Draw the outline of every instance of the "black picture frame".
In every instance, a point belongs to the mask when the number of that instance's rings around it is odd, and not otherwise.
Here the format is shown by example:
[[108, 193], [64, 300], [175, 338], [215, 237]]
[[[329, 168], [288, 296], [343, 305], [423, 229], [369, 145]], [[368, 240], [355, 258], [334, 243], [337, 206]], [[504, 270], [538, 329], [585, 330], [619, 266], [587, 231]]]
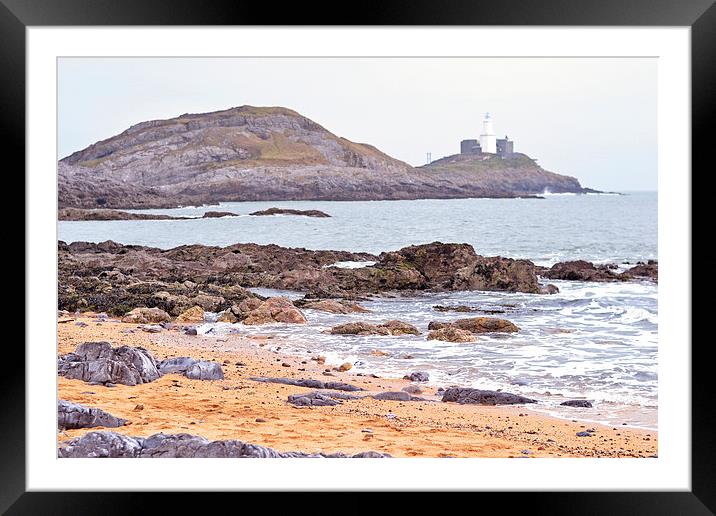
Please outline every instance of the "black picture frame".
[[[711, 149], [707, 138], [716, 113], [714, 98], [716, 88], [716, 7], [713, 0], [505, 0], [488, 2], [464, 0], [413, 0], [353, 1], [344, 5], [327, 1], [271, 3], [238, 1], [155, 0], [0, 0], [0, 115], [4, 153], [17, 159], [14, 169], [5, 170], [18, 176], [25, 166], [25, 30], [28, 26], [193, 25], [344, 25], [429, 25], [682, 26], [691, 27], [692, 119], [692, 193], [693, 179], [713, 172]], [[510, 509], [553, 514], [713, 514], [716, 510], [715, 439], [713, 402], [707, 378], [712, 367], [707, 357], [712, 339], [693, 340], [691, 344], [692, 364], [692, 490], [688, 492], [607, 492], [481, 493], [481, 504], [495, 497], [509, 498]], [[2, 353], [13, 367], [2, 368], [0, 393], [3, 421], [0, 433], [0, 510], [12, 514], [122, 514], [147, 511], [146, 500], [161, 497], [162, 510], [167, 513], [187, 507], [188, 493], [144, 494], [131, 493], [25, 492], [25, 351], [14, 341], [7, 340]], [[217, 504], [227, 495], [213, 494]], [[294, 494], [291, 502], [297, 505], [302, 498]], [[408, 506], [423, 499], [415, 494]], [[706, 311], [694, 302], [694, 312]], [[687, 349], [687, 342], [677, 343]], [[410, 509], [402, 504], [402, 512]]]

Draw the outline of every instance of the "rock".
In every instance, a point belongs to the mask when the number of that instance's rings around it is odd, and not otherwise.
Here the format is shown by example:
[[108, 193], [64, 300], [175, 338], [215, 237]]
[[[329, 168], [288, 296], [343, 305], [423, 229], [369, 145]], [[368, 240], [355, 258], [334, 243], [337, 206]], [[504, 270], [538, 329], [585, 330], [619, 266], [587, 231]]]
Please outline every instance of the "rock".
[[357, 322], [347, 323], [332, 327], [328, 332], [332, 334], [341, 335], [405, 335], [407, 334], [416, 335], [420, 334], [419, 330], [410, 324], [395, 320], [391, 320], [384, 323], [377, 325], [366, 322]]
[[382, 350], [376, 349], [372, 349], [370, 352], [371, 355], [376, 356], [389, 356], [392, 355], [388, 352]]
[[588, 431], [581, 431], [576, 433], [576, 436], [581, 437], [592, 437], [593, 435], [593, 433]]
[[353, 364], [349, 362], [346, 362], [342, 364], [337, 368], [338, 371], [343, 372], [350, 370], [353, 366]]
[[428, 244], [407, 247], [394, 252], [381, 254], [378, 266], [382, 268], [401, 268], [413, 269], [419, 273], [430, 288], [444, 290], [495, 290], [537, 293], [539, 288], [533, 263], [526, 260], [516, 260], [499, 257], [485, 257], [477, 255], [470, 244], [445, 244], [438, 241]]
[[289, 299], [284, 297], [272, 297], [263, 302], [255, 309], [249, 312], [247, 316], [242, 323], [246, 325], [255, 325], [273, 323], [305, 324], [307, 321], [305, 317], [299, 309], [295, 307]]
[[210, 361], [196, 360], [189, 357], [176, 357], [163, 360], [157, 364], [158, 369], [162, 375], [169, 374], [181, 374], [190, 379], [205, 380], [220, 380], [225, 378], [220, 364]]
[[546, 294], [550, 295], [554, 294], [559, 293], [559, 288], [556, 286], [552, 284], [548, 284], [544, 286], [540, 286], [539, 294]]
[[438, 305], [434, 305], [433, 309], [440, 312], [459, 312], [463, 313], [474, 312], [478, 312], [479, 309], [471, 307], [464, 305], [448, 306]]
[[319, 210], [302, 210], [290, 209], [276, 208], [274, 207], [264, 210], [250, 213], [250, 215], [255, 216], [285, 215], [298, 215], [311, 217], [326, 218], [331, 216]]
[[658, 282], [658, 264], [655, 260], [650, 260], [646, 263], [640, 263], [633, 267], [624, 271], [620, 276], [627, 277], [647, 278]]
[[413, 372], [408, 375], [406, 375], [402, 378], [412, 381], [419, 382], [425, 382], [429, 381], [429, 374], [426, 372]]
[[380, 325], [380, 326], [388, 329], [390, 335], [420, 335], [420, 331], [414, 326], [410, 324], [401, 321], [395, 320], [390, 320]]
[[150, 333], [160, 333], [164, 328], [160, 325], [143, 325], [145, 326], [141, 326], [142, 331], [144, 331]]
[[590, 262], [582, 260], [555, 263], [552, 267], [541, 272], [542, 277], [551, 279], [604, 282], [605, 281], [617, 281], [629, 279], [625, 277], [623, 278], [613, 272], [607, 265], [597, 266]]
[[157, 369], [154, 357], [144, 348], [124, 346], [114, 348], [107, 342], [86, 342], [78, 345], [74, 352], [63, 356], [58, 359], [58, 374], [67, 378], [81, 380], [92, 383], [105, 384], [110, 383], [128, 385], [135, 385], [150, 382], [159, 378], [160, 374]]
[[472, 318], [460, 319], [452, 322], [432, 322], [428, 325], [429, 330], [438, 330], [449, 327], [454, 327], [474, 333], [503, 332], [516, 332], [520, 330], [515, 324], [505, 319], [485, 317], [476, 317]]
[[125, 314], [121, 321], [125, 323], [145, 324], [167, 322], [171, 321], [170, 315], [163, 310], [157, 308], [153, 308], [139, 307], [141, 308], [136, 308]]
[[210, 361], [201, 361], [197, 361], [190, 369], [186, 371], [185, 376], [190, 379], [203, 380], [221, 380], [225, 378], [220, 364]]
[[212, 218], [231, 217], [238, 216], [238, 214], [232, 212], [220, 211], [206, 211], [202, 216], [202, 218]]
[[[127, 436], [108, 431], [94, 431], [61, 443], [58, 449], [58, 457], [63, 458], [233, 458], [284, 458], [305, 457], [346, 458], [346, 455], [340, 453], [328, 454], [321, 453], [311, 454], [300, 452], [279, 452], [272, 449], [235, 440], [209, 441], [205, 438], [188, 434], [155, 434], [145, 438]], [[353, 458], [387, 458], [391, 455], [368, 451], [349, 456]]]
[[410, 394], [421, 394], [424, 392], [423, 391], [419, 386], [415, 385], [409, 385], [405, 387], [401, 389], [401, 390]]
[[333, 406], [342, 402], [336, 400], [317, 392], [307, 393], [288, 396], [288, 403], [298, 406]]
[[198, 333], [196, 328], [194, 327], [189, 327], [191, 328], [186, 328], [184, 332], [185, 335], [191, 335], [196, 336]]
[[439, 340], [443, 341], [463, 343], [476, 341], [477, 339], [471, 332], [455, 327], [449, 326], [434, 330], [433, 330], [428, 333], [427, 340]]
[[591, 402], [587, 400], [567, 400], [567, 401], [560, 403], [560, 405], [565, 406], [575, 407], [582, 408], [591, 408], [593, 407]]
[[456, 402], [462, 404], [497, 405], [508, 404], [516, 404], [535, 403], [538, 401], [525, 397], [509, 393], [495, 391], [474, 389], [470, 388], [456, 388], [452, 387], [444, 390], [442, 402]]
[[302, 308], [322, 311], [339, 314], [358, 313], [366, 313], [371, 311], [355, 303], [343, 302], [332, 300], [322, 300], [320, 301], [313, 301], [302, 304]]
[[403, 401], [411, 401], [411, 396], [409, 393], [400, 391], [390, 391], [388, 392], [383, 392], [370, 396], [378, 400]]
[[116, 417], [98, 408], [91, 408], [78, 404], [64, 400], [58, 400], [58, 428], [61, 430], [98, 427], [106, 427], [110, 428], [122, 426], [126, 424], [127, 420]]
[[205, 317], [204, 310], [199, 306], [193, 306], [176, 317], [175, 322], [180, 323], [203, 323]]
[[251, 380], [259, 382], [284, 384], [310, 388], [315, 389], [321, 389], [347, 391], [361, 391], [365, 389], [359, 387], [341, 382], [324, 382], [319, 380], [311, 379], [274, 378], [270, 377], [252, 377]]
[[220, 313], [217, 319], [217, 322], [232, 323], [236, 323], [240, 321], [233, 312], [229, 309], [226, 310], [221, 312]]

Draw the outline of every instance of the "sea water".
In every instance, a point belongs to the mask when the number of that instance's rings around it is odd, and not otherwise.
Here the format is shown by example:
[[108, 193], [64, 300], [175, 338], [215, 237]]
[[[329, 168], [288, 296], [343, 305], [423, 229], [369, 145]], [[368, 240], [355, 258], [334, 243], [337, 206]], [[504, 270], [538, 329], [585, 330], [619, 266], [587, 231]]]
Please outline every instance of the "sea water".
[[[552, 281], [561, 291], [553, 295], [473, 291], [377, 298], [363, 303], [372, 313], [338, 315], [306, 309], [309, 325], [254, 326], [209, 324], [202, 331], [273, 334], [282, 338], [282, 350], [302, 354], [308, 350], [325, 355], [329, 363], [354, 362], [356, 371], [398, 376], [417, 370], [430, 372], [430, 386], [461, 385], [520, 393], [541, 401], [535, 408], [560, 416], [656, 429], [657, 421], [658, 310], [657, 285], [646, 281], [609, 283]], [[657, 259], [657, 193], [632, 192], [625, 195], [546, 195], [544, 199], [482, 199], [338, 202], [258, 202], [222, 203], [218, 206], [136, 211], [198, 218], [178, 221], [60, 221], [57, 238], [66, 242], [113, 240], [120, 243], [169, 248], [184, 244], [227, 245], [240, 242], [377, 253], [432, 241], [471, 243], [479, 254], [526, 258], [543, 265], [573, 259], [619, 263], [622, 269], [639, 260]], [[435, 311], [434, 305], [466, 305], [493, 312], [514, 322], [521, 329], [517, 334], [481, 336], [473, 343], [453, 343], [425, 340], [428, 323], [478, 315]], [[339, 336], [322, 333], [329, 326], [355, 320], [381, 321], [399, 319], [418, 326], [421, 336]], [[325, 210], [332, 218], [313, 218], [297, 216], [249, 216], [251, 212], [272, 207]], [[559, 403], [572, 398], [590, 399], [594, 409], [563, 408]], [[232, 211], [239, 217], [202, 219], [200, 215], [209, 210]], [[389, 356], [372, 355], [374, 349], [385, 351]], [[367, 264], [352, 263], [338, 265], [355, 267]]]

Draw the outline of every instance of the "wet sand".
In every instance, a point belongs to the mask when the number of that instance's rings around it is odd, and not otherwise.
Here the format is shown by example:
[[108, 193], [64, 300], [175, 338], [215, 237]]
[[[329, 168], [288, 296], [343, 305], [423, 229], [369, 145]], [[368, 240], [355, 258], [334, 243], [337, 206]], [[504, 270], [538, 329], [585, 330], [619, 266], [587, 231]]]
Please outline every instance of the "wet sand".
[[[78, 344], [88, 341], [107, 341], [114, 345], [143, 346], [158, 360], [178, 356], [217, 361], [222, 365], [226, 379], [218, 381], [191, 380], [177, 374], [166, 375], [153, 382], [140, 385], [107, 387], [58, 377], [59, 398], [102, 409], [115, 416], [129, 420], [129, 425], [109, 430], [129, 435], [145, 437], [159, 432], [198, 434], [210, 440], [235, 439], [284, 451], [357, 453], [372, 450], [400, 457], [648, 457], [657, 454], [657, 432], [626, 427], [614, 427], [579, 421], [579, 409], [575, 409], [573, 421], [541, 415], [524, 406], [482, 406], [440, 402], [434, 387], [420, 386], [425, 391], [418, 395], [430, 401], [402, 402], [370, 399], [347, 400], [336, 406], [318, 407], [296, 407], [286, 402], [288, 395], [314, 390], [300, 387], [251, 381], [250, 377], [261, 376], [315, 379], [351, 383], [369, 391], [352, 394], [362, 395], [384, 391], [398, 391], [412, 383], [406, 380], [360, 376], [350, 371], [323, 373], [332, 366], [318, 364], [311, 356], [319, 357], [318, 350], [303, 358], [279, 354], [283, 339], [265, 337], [184, 335], [181, 331], [167, 330], [155, 334], [142, 331], [137, 324], [122, 323], [114, 320], [100, 321], [92, 314], [84, 314], [58, 324], [59, 355], [73, 351]], [[58, 442], [102, 428], [66, 430], [58, 434]], [[596, 430], [591, 437], [577, 437], [577, 433], [588, 429]]]

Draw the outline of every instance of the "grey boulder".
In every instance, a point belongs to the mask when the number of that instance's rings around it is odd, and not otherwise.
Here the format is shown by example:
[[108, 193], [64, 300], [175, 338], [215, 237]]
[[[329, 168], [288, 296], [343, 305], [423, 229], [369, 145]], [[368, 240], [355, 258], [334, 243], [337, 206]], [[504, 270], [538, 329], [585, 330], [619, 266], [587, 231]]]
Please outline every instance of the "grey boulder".
[[99, 427], [115, 428], [126, 424], [127, 420], [116, 417], [100, 409], [87, 407], [65, 400], [58, 400], [58, 426], [59, 430]]
[[154, 357], [144, 348], [124, 346], [114, 348], [107, 342], [86, 342], [78, 345], [74, 352], [63, 356], [58, 359], [58, 374], [67, 378], [82, 380], [86, 382], [102, 384], [112, 383], [132, 386], [153, 381], [160, 377]]
[[210, 361], [198, 361], [189, 357], [177, 357], [164, 360], [157, 364], [158, 369], [161, 374], [181, 374], [190, 379], [207, 380], [220, 380], [224, 378], [223, 371], [220, 364]]
[[449, 388], [443, 392], [442, 402], [456, 402], [462, 404], [496, 405], [513, 404], [520, 404], [535, 403], [538, 401], [515, 394], [496, 391], [474, 389], [472, 388], [461, 388]]

